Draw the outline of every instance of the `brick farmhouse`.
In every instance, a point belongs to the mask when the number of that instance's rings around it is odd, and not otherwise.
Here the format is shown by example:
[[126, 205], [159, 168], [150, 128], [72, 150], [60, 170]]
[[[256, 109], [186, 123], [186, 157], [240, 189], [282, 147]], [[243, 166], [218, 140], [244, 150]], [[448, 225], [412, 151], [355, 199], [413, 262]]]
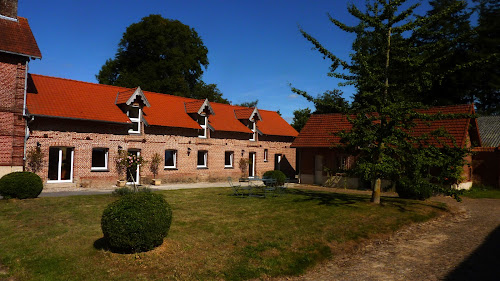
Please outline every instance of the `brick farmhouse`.
[[[31, 59], [41, 59], [41, 54], [26, 19], [17, 16], [17, 1], [1, 1], [0, 33], [3, 38], [0, 43], [0, 176], [9, 172], [22, 170], [26, 163], [26, 151], [39, 148], [44, 155], [42, 169], [38, 173], [47, 184], [62, 183], [108, 186], [118, 179], [115, 160], [121, 150], [141, 156], [148, 162], [157, 152], [162, 158], [161, 168], [157, 177], [165, 181], [207, 181], [244, 176], [261, 176], [265, 171], [277, 169], [284, 171], [290, 178], [295, 176], [295, 149], [289, 146], [298, 134], [277, 112], [210, 102], [145, 91], [138, 87], [133, 89], [71, 80], [28, 73], [28, 64]], [[146, 164], [133, 171], [129, 171], [128, 181], [146, 182], [153, 177]], [[240, 159], [245, 159], [245, 175], [239, 168]]]

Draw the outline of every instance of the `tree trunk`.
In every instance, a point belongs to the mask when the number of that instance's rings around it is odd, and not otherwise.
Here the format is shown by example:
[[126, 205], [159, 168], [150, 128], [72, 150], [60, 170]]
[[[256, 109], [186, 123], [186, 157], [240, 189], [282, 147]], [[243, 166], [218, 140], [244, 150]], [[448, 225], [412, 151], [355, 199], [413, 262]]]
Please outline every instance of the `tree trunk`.
[[373, 188], [371, 202], [376, 204], [380, 204], [381, 186], [381, 179], [379, 178], [377, 178], [374, 183]]

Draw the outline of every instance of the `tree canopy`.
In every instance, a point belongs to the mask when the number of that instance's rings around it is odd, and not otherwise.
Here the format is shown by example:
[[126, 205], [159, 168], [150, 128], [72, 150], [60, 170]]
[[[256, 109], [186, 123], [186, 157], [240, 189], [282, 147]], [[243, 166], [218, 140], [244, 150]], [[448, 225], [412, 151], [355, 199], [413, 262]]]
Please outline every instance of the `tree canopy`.
[[192, 28], [176, 20], [166, 19], [159, 15], [148, 15], [139, 22], [129, 25], [119, 43], [118, 49], [114, 58], [108, 59], [96, 76], [99, 83], [133, 88], [141, 85], [144, 90], [195, 98], [208, 98], [212, 101], [228, 103], [226, 99], [222, 98], [222, 94], [217, 88], [215, 84], [205, 84], [201, 79], [203, 72], [207, 67], [209, 63], [207, 55], [208, 51], [198, 33]]

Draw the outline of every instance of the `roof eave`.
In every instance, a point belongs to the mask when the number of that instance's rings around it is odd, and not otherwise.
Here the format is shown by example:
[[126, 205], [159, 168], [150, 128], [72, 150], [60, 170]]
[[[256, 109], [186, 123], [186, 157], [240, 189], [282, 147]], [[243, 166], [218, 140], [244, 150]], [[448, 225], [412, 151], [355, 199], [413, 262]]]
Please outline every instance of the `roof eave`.
[[22, 56], [34, 59], [41, 59], [41, 56], [38, 56], [26, 54], [14, 52], [9, 51], [5, 50], [0, 50], [0, 52], [7, 53], [7, 54], [11, 54], [15, 55]]

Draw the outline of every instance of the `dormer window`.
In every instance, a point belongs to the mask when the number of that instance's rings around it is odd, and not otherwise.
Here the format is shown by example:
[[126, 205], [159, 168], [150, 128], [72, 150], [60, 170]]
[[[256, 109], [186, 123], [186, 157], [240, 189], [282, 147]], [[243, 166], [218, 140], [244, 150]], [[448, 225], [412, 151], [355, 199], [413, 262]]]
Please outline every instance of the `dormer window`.
[[249, 121], [248, 126], [248, 127], [253, 133], [252, 132], [250, 139], [248, 140], [252, 141], [256, 141], [256, 135], [257, 133], [256, 126], [255, 122], [251, 121]]
[[146, 127], [148, 125], [147, 121], [144, 117], [143, 110], [144, 107], [150, 107], [151, 105], [139, 86], [135, 89], [130, 89], [122, 92], [118, 92], [116, 97], [115, 104], [125, 113], [126, 113], [133, 127], [128, 130], [128, 134], [141, 134], [143, 123]]
[[132, 123], [132, 128], [127, 131], [131, 134], [140, 134], [141, 132], [141, 119], [142, 111], [140, 107], [136, 106], [132, 106], [127, 113], [127, 114], [129, 118]]
[[208, 130], [207, 132], [208, 125], [207, 127], [208, 121], [208, 117], [206, 116], [200, 115], [198, 118], [198, 124], [200, 125], [201, 129], [198, 135], [199, 138], [207, 138], [208, 136]]

